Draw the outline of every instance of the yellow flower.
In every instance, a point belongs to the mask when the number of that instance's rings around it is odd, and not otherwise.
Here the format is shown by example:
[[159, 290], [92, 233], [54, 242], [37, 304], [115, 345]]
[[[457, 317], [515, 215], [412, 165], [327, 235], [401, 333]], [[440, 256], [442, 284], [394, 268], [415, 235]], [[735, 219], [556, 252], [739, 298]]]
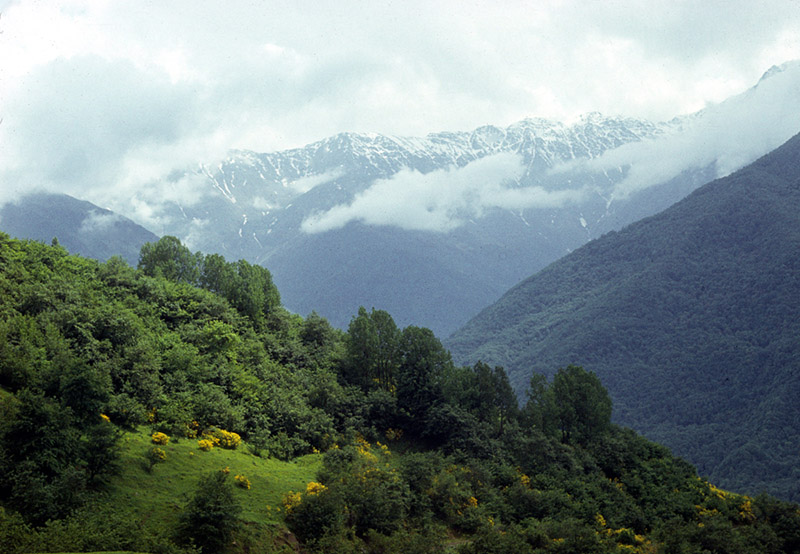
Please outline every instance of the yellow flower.
[[151, 437], [153, 443], [160, 445], [167, 445], [169, 441], [170, 437], [164, 433], [160, 432], [154, 432]]
[[213, 447], [214, 445], [212, 441], [206, 439], [202, 439], [198, 441], [198, 446], [201, 450], [206, 451], [210, 451]]
[[327, 487], [320, 483], [312, 481], [307, 484], [306, 489], [306, 494], [313, 495], [320, 493], [327, 489]]
[[236, 475], [234, 478], [238, 486], [239, 486], [248, 490], [251, 488], [251, 484], [249, 480], [243, 475]]
[[597, 513], [595, 517], [596, 522], [602, 527], [606, 527], [607, 524], [605, 518], [599, 513]]
[[111, 421], [109, 417], [105, 414], [102, 414], [101, 412], [100, 416], [103, 421], [110, 423]]
[[[283, 504], [287, 513], [291, 513], [294, 509], [300, 505], [302, 501], [302, 496], [300, 492], [295, 493], [291, 491], [285, 495], [283, 499]], [[280, 508], [277, 509], [280, 511]]]

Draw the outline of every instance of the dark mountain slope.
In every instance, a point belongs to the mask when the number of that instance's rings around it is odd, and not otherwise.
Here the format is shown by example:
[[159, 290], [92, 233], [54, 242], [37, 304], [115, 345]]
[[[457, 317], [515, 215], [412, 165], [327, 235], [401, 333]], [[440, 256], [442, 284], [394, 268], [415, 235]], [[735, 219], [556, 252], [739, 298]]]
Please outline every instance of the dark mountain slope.
[[69, 252], [103, 261], [115, 255], [119, 255], [133, 266], [137, 265], [140, 248], [144, 243], [157, 241], [159, 237], [125, 217], [85, 201], [61, 194], [38, 193], [25, 196], [17, 202], [0, 206], [0, 229], [8, 234], [21, 238], [43, 241], [48, 243], [55, 237]]
[[451, 337], [447, 344], [459, 362], [483, 361], [505, 366], [518, 391], [524, 390], [532, 370], [551, 373], [558, 367], [577, 362], [598, 374], [614, 399], [616, 419], [671, 447], [724, 487], [755, 492], [765, 489], [784, 498], [800, 498], [800, 305], [800, 135], [733, 175], [707, 184], [668, 210], [590, 243], [518, 285]]

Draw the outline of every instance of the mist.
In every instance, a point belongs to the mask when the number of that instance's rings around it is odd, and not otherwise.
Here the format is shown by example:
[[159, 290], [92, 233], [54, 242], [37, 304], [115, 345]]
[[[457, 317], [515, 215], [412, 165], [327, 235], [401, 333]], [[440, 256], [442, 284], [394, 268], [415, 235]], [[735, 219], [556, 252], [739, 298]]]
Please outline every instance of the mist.
[[518, 187], [519, 182], [526, 170], [521, 155], [510, 153], [501, 153], [480, 159], [458, 168], [452, 167], [427, 173], [406, 169], [387, 179], [377, 180], [348, 204], [341, 204], [323, 212], [314, 214], [302, 221], [301, 228], [305, 233], [320, 233], [343, 227], [354, 220], [367, 224], [393, 226], [403, 229], [439, 232], [448, 232], [475, 218], [480, 218], [490, 208], [522, 209], [536, 207], [555, 207], [581, 198], [583, 191], [548, 191], [538, 186]]
[[619, 168], [628, 168], [626, 177], [612, 189], [614, 199], [624, 199], [637, 192], [668, 181], [685, 171], [704, 168], [714, 163], [718, 178], [729, 174], [781, 145], [800, 131], [800, 61], [786, 63], [767, 72], [756, 86], [719, 104], [711, 106], [695, 114], [672, 121], [675, 128], [660, 138], [631, 143], [607, 152], [595, 159], [571, 161], [553, 168], [551, 174], [586, 172], [598, 173]]

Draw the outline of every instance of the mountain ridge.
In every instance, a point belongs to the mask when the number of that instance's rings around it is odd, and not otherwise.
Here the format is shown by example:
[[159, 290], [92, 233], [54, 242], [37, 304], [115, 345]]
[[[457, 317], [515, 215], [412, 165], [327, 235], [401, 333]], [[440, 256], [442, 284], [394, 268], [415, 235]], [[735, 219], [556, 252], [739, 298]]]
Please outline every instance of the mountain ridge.
[[104, 261], [116, 255], [120, 256], [133, 266], [138, 262], [139, 250], [144, 243], [158, 240], [157, 236], [124, 216], [68, 195], [39, 192], [0, 206], [0, 229], [14, 236], [48, 242], [55, 238], [70, 252]]
[[[615, 402], [615, 419], [674, 449], [711, 477], [729, 488], [768, 488], [772, 493], [795, 498], [800, 494], [795, 477], [800, 469], [792, 453], [800, 444], [800, 412], [789, 399], [800, 394], [796, 340], [800, 327], [800, 281], [798, 216], [795, 208], [800, 202], [800, 134], [775, 151], [727, 177], [708, 183], [665, 211], [589, 243], [509, 290], [498, 302], [484, 310], [445, 342], [459, 364], [479, 360], [504, 366], [518, 391], [523, 387], [529, 371], [550, 373], [564, 364], [579, 363], [601, 376]], [[755, 458], [744, 477], [738, 472], [742, 457]]]

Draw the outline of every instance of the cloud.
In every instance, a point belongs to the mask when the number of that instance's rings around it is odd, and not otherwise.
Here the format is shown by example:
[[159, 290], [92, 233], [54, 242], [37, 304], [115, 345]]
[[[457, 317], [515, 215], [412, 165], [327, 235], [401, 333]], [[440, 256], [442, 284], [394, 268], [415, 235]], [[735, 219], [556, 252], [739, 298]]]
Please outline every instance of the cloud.
[[463, 167], [423, 173], [412, 170], [403, 170], [388, 179], [377, 180], [367, 189], [355, 197], [351, 203], [338, 205], [324, 212], [312, 215], [302, 222], [301, 229], [307, 233], [318, 233], [340, 228], [352, 221], [359, 221], [371, 225], [387, 225], [409, 230], [444, 232], [450, 231], [493, 208], [520, 209], [539, 207], [556, 207], [581, 198], [584, 192], [580, 190], [549, 191], [537, 186], [519, 187], [518, 182], [527, 171], [519, 154], [501, 153], [472, 162]]
[[340, 168], [336, 168], [322, 174], [306, 176], [289, 183], [290, 187], [299, 194], [303, 194], [318, 186], [335, 180], [341, 177], [345, 174], [344, 170]]
[[625, 145], [607, 152], [595, 159], [572, 161], [553, 168], [552, 173], [558, 174], [587, 171], [596, 173], [621, 168], [628, 168], [626, 177], [613, 188], [614, 198], [625, 198], [636, 192], [667, 181], [688, 170], [699, 169], [715, 164], [718, 178], [727, 175], [779, 146], [800, 131], [800, 62], [790, 62], [772, 71], [753, 88], [682, 121], [680, 129], [658, 138]]
[[92, 233], [105, 231], [115, 224], [124, 221], [124, 217], [115, 213], [102, 212], [94, 210], [86, 217], [85, 217], [81, 224], [79, 232], [84, 233], [88, 232]]
[[[505, 2], [443, 0], [435, 3], [413, 0], [400, 4], [343, 0], [331, 4], [278, 0], [262, 3], [234, 0], [225, 3], [55, 0], [48, 2], [12, 2], [3, 6], [0, 32], [0, 196], [7, 198], [39, 186], [100, 203], [136, 217], [158, 217], [157, 183], [169, 173], [222, 159], [229, 148], [267, 152], [298, 147], [345, 130], [420, 137], [430, 132], [468, 130], [487, 124], [506, 126], [531, 115], [567, 120], [589, 110], [661, 120], [696, 110], [750, 87], [767, 66], [800, 56], [800, 8], [791, 0], [737, 1], [688, 2], [621, 0], [588, 3], [579, 1]], [[189, 203], [199, 190], [187, 184], [173, 189], [185, 192]]]
[[28, 75], [16, 96], [5, 107], [2, 135], [11, 146], [18, 167], [27, 173], [30, 182], [74, 188], [79, 184], [84, 187], [106, 187], [119, 179], [120, 162], [130, 153], [141, 148], [166, 146], [174, 142], [184, 131], [194, 103], [188, 90], [172, 86], [166, 76], [143, 73], [128, 61], [108, 61], [96, 55], [67, 59], [56, 59]]

